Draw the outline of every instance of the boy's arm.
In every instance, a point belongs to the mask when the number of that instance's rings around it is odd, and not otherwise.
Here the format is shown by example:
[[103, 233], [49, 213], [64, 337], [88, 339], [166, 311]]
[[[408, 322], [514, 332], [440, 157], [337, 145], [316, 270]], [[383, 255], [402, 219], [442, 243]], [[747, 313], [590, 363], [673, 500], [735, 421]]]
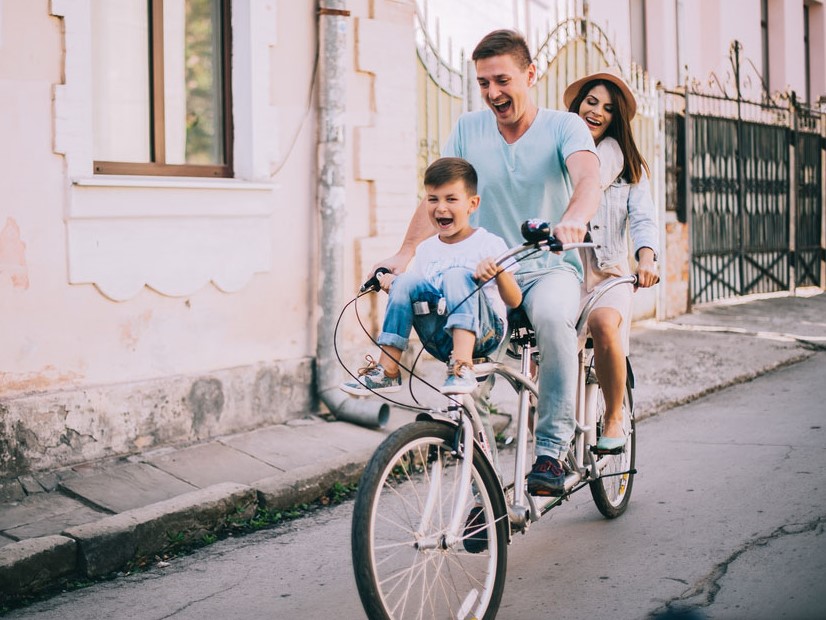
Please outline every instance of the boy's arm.
[[496, 282], [500, 295], [507, 306], [511, 308], [517, 308], [522, 302], [522, 291], [512, 273], [501, 270], [496, 277]]
[[495, 279], [500, 296], [506, 305], [511, 308], [516, 308], [522, 303], [522, 292], [512, 273], [504, 270], [501, 266], [497, 265], [494, 258], [486, 258], [480, 262], [476, 269], [475, 278], [480, 282], [487, 282], [490, 280]]

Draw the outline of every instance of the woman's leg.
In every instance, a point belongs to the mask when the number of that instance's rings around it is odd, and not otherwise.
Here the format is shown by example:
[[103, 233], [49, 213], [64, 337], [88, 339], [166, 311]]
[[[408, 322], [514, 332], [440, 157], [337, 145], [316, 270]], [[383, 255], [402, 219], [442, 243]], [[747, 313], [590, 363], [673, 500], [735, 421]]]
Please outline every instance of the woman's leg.
[[588, 324], [594, 345], [594, 357], [597, 375], [606, 403], [605, 427], [603, 431], [603, 437], [619, 438], [623, 436], [622, 425], [622, 404], [627, 377], [626, 362], [620, 331], [622, 316], [618, 311], [612, 308], [603, 307], [594, 309], [589, 316]]

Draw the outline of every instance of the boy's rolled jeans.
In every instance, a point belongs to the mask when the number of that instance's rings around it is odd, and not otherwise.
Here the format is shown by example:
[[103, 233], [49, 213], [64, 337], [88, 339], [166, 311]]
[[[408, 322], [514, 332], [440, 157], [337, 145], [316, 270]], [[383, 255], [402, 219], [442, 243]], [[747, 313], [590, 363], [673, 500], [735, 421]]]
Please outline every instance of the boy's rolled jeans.
[[[407, 350], [411, 329], [415, 328], [425, 350], [441, 361], [447, 362], [453, 349], [452, 328], [458, 328], [473, 331], [476, 335], [473, 357], [483, 357], [494, 354], [503, 340], [505, 327], [503, 320], [493, 311], [484, 293], [480, 290], [476, 291], [479, 283], [473, 278], [474, 273], [465, 268], [456, 267], [443, 271], [436, 284], [409, 272], [400, 274], [391, 285], [382, 331], [377, 341], [379, 345], [389, 345], [401, 350]], [[477, 408], [494, 456], [494, 467], [499, 471], [495, 437], [490, 419], [488, 406], [477, 399]], [[430, 310], [428, 314], [415, 314], [413, 308], [415, 302], [426, 302]], [[445, 313], [441, 315], [435, 311], [441, 298], [445, 299]], [[485, 398], [491, 387], [486, 384], [483, 389]]]

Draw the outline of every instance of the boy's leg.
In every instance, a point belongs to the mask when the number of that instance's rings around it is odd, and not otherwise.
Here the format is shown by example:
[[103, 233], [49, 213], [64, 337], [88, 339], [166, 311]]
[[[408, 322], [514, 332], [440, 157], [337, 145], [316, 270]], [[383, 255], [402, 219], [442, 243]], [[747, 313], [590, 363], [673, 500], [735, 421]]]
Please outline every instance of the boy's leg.
[[390, 345], [382, 345], [379, 363], [388, 377], [397, 377], [400, 373], [399, 362], [402, 354], [401, 350]]
[[393, 282], [390, 289], [381, 332], [377, 340], [378, 344], [383, 346], [387, 345], [400, 352], [407, 349], [410, 334], [414, 321], [413, 303], [421, 297], [429, 294], [438, 298], [438, 292], [426, 281], [410, 273], [401, 273]]
[[368, 365], [360, 369], [358, 378], [340, 384], [340, 389], [354, 395], [361, 396], [373, 393], [394, 392], [401, 389], [401, 378], [399, 368], [399, 360], [403, 351], [407, 348], [413, 317], [412, 302], [421, 290], [432, 289], [429, 284], [410, 274], [405, 273], [396, 278], [391, 286], [381, 334], [377, 340], [381, 350], [380, 360], [378, 364], [368, 355]]
[[[464, 357], [460, 358], [454, 348], [454, 359], [460, 359], [472, 363], [473, 349], [479, 327], [479, 321], [480, 297], [484, 296], [481, 290], [476, 290], [478, 286], [471, 271], [465, 268], [452, 268], [445, 271], [442, 275], [442, 292], [444, 296], [449, 316], [445, 325], [445, 330], [452, 335], [455, 348], [456, 340], [455, 329], [467, 333], [459, 335], [460, 343], [463, 348]], [[474, 338], [469, 351], [466, 351], [469, 337]]]

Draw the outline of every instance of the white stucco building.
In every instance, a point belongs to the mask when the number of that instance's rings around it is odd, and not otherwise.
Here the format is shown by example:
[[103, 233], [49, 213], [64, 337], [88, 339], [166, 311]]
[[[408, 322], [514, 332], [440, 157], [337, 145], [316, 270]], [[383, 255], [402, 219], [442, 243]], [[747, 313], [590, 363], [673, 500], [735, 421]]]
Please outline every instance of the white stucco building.
[[[316, 0], [31, 0], [0, 0], [0, 455], [0, 478], [282, 422], [320, 408], [317, 369], [329, 352], [330, 308], [348, 301], [371, 264], [395, 251], [417, 199], [415, 0], [351, 0], [320, 3], [331, 11], [319, 17]], [[591, 0], [428, 0], [427, 15], [445, 42], [451, 33], [455, 55], [493, 27], [518, 27], [535, 42], [558, 20], [584, 12], [610, 36], [622, 63], [637, 63], [668, 87], [721, 69], [732, 39], [738, 38], [772, 90], [791, 88], [810, 102], [826, 93], [825, 11], [821, 0]], [[341, 65], [341, 108], [319, 124], [320, 78], [332, 54]], [[321, 236], [330, 201], [344, 216], [332, 235]], [[317, 42], [325, 28], [334, 28], [344, 41], [332, 50]], [[359, 334], [353, 324], [342, 327], [342, 347], [357, 347]], [[330, 151], [319, 139], [342, 145], [341, 157]]]

